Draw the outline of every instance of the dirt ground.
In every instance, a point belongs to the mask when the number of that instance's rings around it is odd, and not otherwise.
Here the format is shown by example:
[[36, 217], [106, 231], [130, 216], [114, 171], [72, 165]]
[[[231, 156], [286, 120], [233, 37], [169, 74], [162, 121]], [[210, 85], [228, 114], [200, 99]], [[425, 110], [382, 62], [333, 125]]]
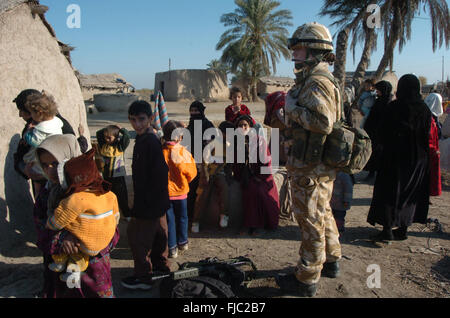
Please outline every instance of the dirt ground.
[[[443, 192], [441, 196], [431, 198], [429, 217], [438, 220], [441, 228], [435, 222], [426, 225], [415, 224], [409, 228], [409, 239], [405, 241], [395, 241], [390, 244], [381, 244], [372, 242], [369, 237], [377, 233], [381, 227], [374, 228], [367, 223], [366, 219], [372, 196], [373, 185], [363, 181], [366, 171], [356, 175], [357, 183], [354, 188], [354, 198], [346, 219], [346, 230], [341, 239], [343, 257], [341, 263], [341, 276], [335, 279], [325, 278], [320, 279], [317, 297], [322, 298], [418, 298], [450, 297], [450, 235], [448, 231], [450, 223], [450, 172], [443, 171]], [[287, 219], [281, 219], [278, 230], [262, 233], [255, 236], [245, 236], [237, 235], [237, 229], [228, 229], [216, 231], [202, 231], [196, 234], [190, 234], [189, 250], [182, 253], [172, 263], [172, 269], [176, 270], [179, 264], [188, 261], [198, 261], [207, 257], [218, 257], [223, 259], [241, 256], [249, 257], [255, 264], [258, 270], [258, 277], [251, 281], [247, 287], [240, 292], [240, 297], [275, 298], [296, 296], [282, 293], [277, 286], [273, 277], [277, 273], [293, 270], [297, 262], [301, 235], [296, 223]], [[40, 252], [31, 242], [26, 249], [16, 249], [9, 257], [0, 256], [0, 297], [35, 297], [42, 285], [42, 266]], [[126, 221], [122, 220], [120, 226], [122, 236], [116, 249], [111, 253], [112, 275], [116, 297], [125, 298], [135, 297], [139, 298], [159, 296], [157, 287], [151, 291], [130, 291], [120, 285], [120, 279], [132, 274], [133, 263], [126, 236]], [[96, 113], [88, 115], [89, 130], [94, 138], [96, 130], [111, 123], [117, 123], [131, 130], [126, 113]], [[188, 103], [172, 103], [168, 102], [167, 106], [170, 119], [188, 120]], [[226, 103], [207, 104], [206, 116], [216, 124], [223, 119]], [[260, 103], [247, 103], [257, 121], [262, 122], [264, 114], [264, 105]], [[374, 263], [380, 274], [380, 288], [370, 288], [367, 282], [372, 282], [375, 273], [373, 269]], [[131, 159], [134, 139], [126, 151], [127, 171], [131, 172]], [[132, 196], [131, 178], [128, 178], [130, 197]]]

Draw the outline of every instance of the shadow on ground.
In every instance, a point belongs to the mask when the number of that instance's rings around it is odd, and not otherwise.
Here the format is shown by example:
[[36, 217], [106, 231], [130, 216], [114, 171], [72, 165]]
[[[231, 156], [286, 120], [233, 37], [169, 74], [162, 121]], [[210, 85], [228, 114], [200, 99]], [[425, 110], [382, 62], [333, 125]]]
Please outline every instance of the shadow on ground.
[[436, 274], [438, 280], [444, 282], [448, 282], [450, 279], [450, 257], [446, 255], [442, 258], [442, 259], [435, 264], [431, 267], [432, 272]]
[[372, 239], [372, 237], [377, 235], [380, 231], [375, 228], [367, 227], [346, 227], [345, 232], [341, 234], [340, 239], [340, 243], [343, 245], [351, 245], [364, 247], [371, 248], [380, 248], [380, 244]]
[[352, 206], [368, 206], [370, 207], [372, 199], [373, 198], [354, 198], [351, 203]]
[[[26, 298], [34, 297], [38, 295], [42, 288], [43, 280], [43, 264], [26, 264], [28, 263], [10, 264], [0, 262], [0, 280], [1, 284], [0, 289], [0, 297], [9, 298], [9, 297]], [[30, 279], [31, 277], [40, 278], [42, 279]]]
[[197, 238], [204, 238], [215, 239], [219, 238], [240, 239], [248, 239], [255, 238], [253, 239], [274, 240], [286, 240], [290, 241], [295, 240], [301, 240], [301, 235], [298, 226], [289, 225], [287, 226], [283, 226], [273, 230], [261, 230], [252, 235], [247, 233], [241, 234], [240, 230], [236, 228], [230, 229], [205, 230], [198, 233], [190, 233], [188, 237]]

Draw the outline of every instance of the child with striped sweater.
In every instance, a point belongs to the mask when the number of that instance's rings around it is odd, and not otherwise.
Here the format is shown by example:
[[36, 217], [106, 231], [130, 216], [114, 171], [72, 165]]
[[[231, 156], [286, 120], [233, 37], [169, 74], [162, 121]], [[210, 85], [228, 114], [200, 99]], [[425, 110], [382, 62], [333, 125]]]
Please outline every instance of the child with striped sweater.
[[126, 172], [124, 154], [130, 142], [130, 137], [127, 130], [116, 125], [110, 125], [96, 132], [97, 141], [98, 143], [98, 152], [101, 157], [103, 162], [102, 173], [104, 179], [112, 184], [112, 188], [111, 191], [117, 196], [120, 210], [121, 210], [123, 216], [127, 218], [131, 216], [128, 201], [128, 194], [126, 182]]

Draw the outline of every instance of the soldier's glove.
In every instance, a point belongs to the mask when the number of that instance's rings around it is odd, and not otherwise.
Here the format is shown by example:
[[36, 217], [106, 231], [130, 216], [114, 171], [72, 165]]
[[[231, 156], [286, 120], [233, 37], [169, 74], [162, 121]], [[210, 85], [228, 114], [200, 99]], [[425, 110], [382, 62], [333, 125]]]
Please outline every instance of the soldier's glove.
[[286, 96], [285, 103], [285, 110], [287, 114], [291, 113], [292, 112], [298, 107], [296, 103], [297, 103], [297, 100], [294, 98], [289, 95], [291, 94], [287, 94]]

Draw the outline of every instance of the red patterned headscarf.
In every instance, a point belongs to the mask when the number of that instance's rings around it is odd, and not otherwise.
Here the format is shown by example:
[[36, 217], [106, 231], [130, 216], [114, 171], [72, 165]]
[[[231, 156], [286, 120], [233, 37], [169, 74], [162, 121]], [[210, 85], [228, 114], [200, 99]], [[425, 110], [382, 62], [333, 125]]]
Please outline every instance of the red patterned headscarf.
[[285, 105], [285, 100], [286, 92], [282, 91], [277, 91], [266, 96], [265, 100], [266, 110], [264, 121], [264, 124], [270, 126], [271, 119], [275, 111], [284, 107]]
[[111, 184], [103, 179], [98, 170], [94, 160], [95, 150], [91, 148], [91, 150], [77, 157], [68, 160], [64, 165], [64, 177], [61, 183], [66, 190], [66, 197], [71, 195], [71, 194], [88, 190], [100, 194], [105, 194], [111, 190]]

